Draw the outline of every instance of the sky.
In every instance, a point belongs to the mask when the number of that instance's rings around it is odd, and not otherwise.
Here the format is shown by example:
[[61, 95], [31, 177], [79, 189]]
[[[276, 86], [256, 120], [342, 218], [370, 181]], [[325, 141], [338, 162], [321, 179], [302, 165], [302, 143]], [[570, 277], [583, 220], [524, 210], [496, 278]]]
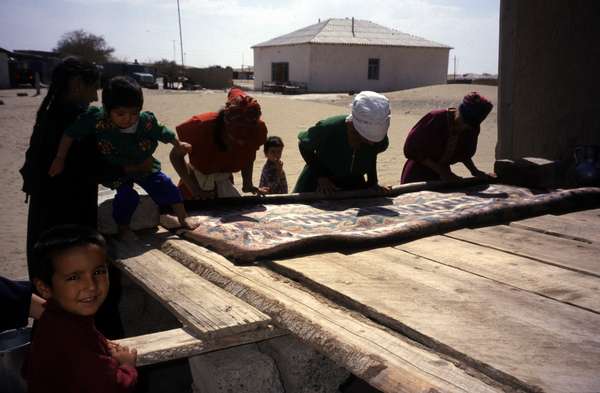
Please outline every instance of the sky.
[[[499, 0], [210, 0], [180, 0], [184, 61], [186, 65], [202, 67], [213, 65], [230, 66], [236, 68], [253, 64], [253, 53], [251, 46], [330, 18], [356, 17], [450, 46], [449, 73], [454, 72], [454, 57], [456, 57], [456, 72], [460, 74], [471, 72], [496, 74], [498, 69], [499, 27]], [[148, 62], [164, 58], [181, 62], [177, 7], [177, 0], [0, 0], [0, 47], [7, 49], [52, 50], [62, 35], [72, 30], [83, 29], [91, 33], [103, 36], [109, 45], [115, 49], [114, 56], [122, 60]]]

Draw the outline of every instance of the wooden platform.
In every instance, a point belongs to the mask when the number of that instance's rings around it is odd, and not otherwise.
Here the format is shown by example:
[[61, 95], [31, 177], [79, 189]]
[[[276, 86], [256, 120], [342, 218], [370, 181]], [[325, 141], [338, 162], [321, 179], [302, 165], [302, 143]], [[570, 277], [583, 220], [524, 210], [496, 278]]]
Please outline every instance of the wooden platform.
[[362, 315], [332, 302], [317, 293], [306, 289], [280, 275], [260, 266], [236, 266], [222, 256], [182, 239], [170, 239], [163, 244], [163, 251], [211, 282], [228, 290], [272, 317], [277, 326], [284, 327], [298, 337], [379, 389], [388, 392], [502, 392], [502, 386], [466, 366], [459, 364], [421, 346], [398, 333], [377, 324]]
[[383, 392], [600, 392], [600, 208], [562, 215], [548, 215], [497, 226], [461, 230], [388, 247], [353, 253], [330, 253], [263, 262], [253, 266], [238, 266], [218, 254], [173, 235], [155, 236], [155, 248], [121, 248], [128, 254], [119, 265], [181, 319], [187, 331], [179, 329], [122, 341], [141, 348], [142, 363], [151, 363], [269, 338], [288, 331]]
[[349, 254], [331, 253], [266, 262], [261, 266], [241, 267], [210, 251], [181, 239], [169, 239], [163, 246], [163, 251], [217, 285], [225, 288], [272, 317], [275, 324], [290, 331], [384, 392], [458, 391], [600, 392], [600, 246], [597, 229], [600, 209], [559, 216], [549, 215], [498, 226], [462, 230], [383, 248]]
[[600, 244], [598, 240], [598, 209], [561, 216], [545, 216], [504, 225], [475, 229], [466, 229], [390, 247], [346, 255], [334, 253], [269, 262], [271, 268], [326, 296], [337, 303], [358, 311], [383, 325], [405, 334], [416, 341], [471, 366], [498, 382], [527, 391], [562, 392], [600, 392]]

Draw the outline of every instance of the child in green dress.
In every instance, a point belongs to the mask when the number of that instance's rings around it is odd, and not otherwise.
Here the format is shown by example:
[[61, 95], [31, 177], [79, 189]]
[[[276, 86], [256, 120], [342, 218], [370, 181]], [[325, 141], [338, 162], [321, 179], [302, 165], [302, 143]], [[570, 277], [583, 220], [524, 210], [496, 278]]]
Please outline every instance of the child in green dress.
[[135, 237], [129, 226], [132, 216], [139, 202], [139, 196], [133, 187], [134, 182], [142, 187], [159, 206], [170, 205], [182, 226], [189, 229], [193, 227], [187, 216], [181, 194], [170, 178], [162, 172], [160, 162], [152, 156], [159, 142], [168, 143], [185, 153], [191, 152], [191, 145], [179, 141], [175, 133], [159, 123], [151, 112], [141, 112], [143, 101], [142, 90], [135, 80], [127, 77], [114, 77], [102, 91], [103, 108], [92, 107], [64, 132], [55, 158], [49, 170], [50, 176], [55, 176], [63, 170], [64, 162], [73, 141], [91, 134], [95, 135], [98, 149], [105, 160], [112, 165], [118, 165], [124, 168], [125, 176], [106, 180], [103, 184], [117, 191], [113, 204], [113, 216], [119, 227], [121, 237]]

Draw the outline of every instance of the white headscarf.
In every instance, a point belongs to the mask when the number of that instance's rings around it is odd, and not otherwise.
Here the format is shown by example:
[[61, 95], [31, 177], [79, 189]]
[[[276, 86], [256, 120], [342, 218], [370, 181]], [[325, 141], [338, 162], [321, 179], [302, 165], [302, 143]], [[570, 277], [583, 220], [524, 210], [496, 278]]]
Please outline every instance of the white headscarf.
[[362, 137], [372, 142], [379, 142], [383, 140], [387, 134], [390, 123], [391, 114], [389, 100], [384, 96], [375, 92], [369, 91], [363, 91], [356, 95], [352, 104], [352, 112], [346, 119], [353, 122], [354, 127]]

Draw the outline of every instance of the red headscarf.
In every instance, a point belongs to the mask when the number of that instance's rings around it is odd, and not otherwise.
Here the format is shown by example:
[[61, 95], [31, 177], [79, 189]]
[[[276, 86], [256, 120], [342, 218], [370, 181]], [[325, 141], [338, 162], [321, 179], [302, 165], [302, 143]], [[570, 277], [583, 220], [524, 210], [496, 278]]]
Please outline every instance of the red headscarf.
[[261, 109], [256, 99], [248, 95], [242, 90], [238, 88], [232, 88], [228, 94], [228, 100], [225, 106], [225, 116], [234, 121], [238, 120], [245, 123], [257, 122], [261, 115]]

